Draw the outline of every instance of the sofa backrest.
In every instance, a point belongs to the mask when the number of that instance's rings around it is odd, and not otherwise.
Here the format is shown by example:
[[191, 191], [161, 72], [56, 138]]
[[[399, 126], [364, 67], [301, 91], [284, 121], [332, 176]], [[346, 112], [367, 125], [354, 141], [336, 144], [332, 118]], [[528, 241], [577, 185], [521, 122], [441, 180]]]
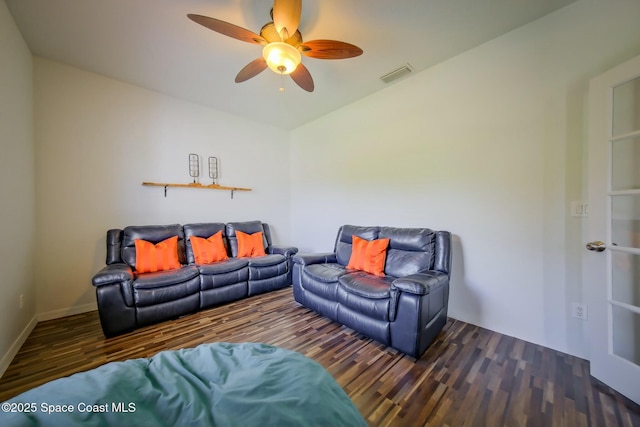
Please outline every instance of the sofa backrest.
[[388, 275], [396, 277], [402, 277], [417, 273], [421, 271], [433, 269], [433, 265], [435, 244], [435, 234], [431, 229], [425, 228], [406, 228], [380, 227], [378, 238], [390, 238], [387, 254], [384, 272]]
[[271, 245], [271, 238], [269, 226], [259, 221], [248, 221], [246, 222], [231, 222], [226, 224], [226, 233], [229, 245], [230, 252], [232, 257], [237, 257], [238, 251], [238, 246], [236, 234], [236, 231], [240, 231], [247, 234], [253, 234], [257, 232], [263, 232], [263, 243], [265, 249]]
[[438, 270], [450, 274], [450, 233], [446, 231], [435, 231], [428, 228], [407, 228], [343, 225], [338, 232], [334, 249], [338, 263], [345, 266], [347, 265], [351, 256], [352, 246], [352, 236], [355, 235], [366, 240], [389, 238], [390, 242], [387, 252], [384, 271], [387, 276], [402, 277], [428, 270]]
[[185, 245], [183, 227], [177, 223], [170, 225], [129, 226], [124, 228], [122, 233], [121, 254], [122, 260], [131, 267], [135, 269], [136, 259], [135, 239], [141, 239], [156, 244], [164, 240], [174, 236], [178, 236], [178, 253], [180, 264], [186, 264]]
[[452, 244], [451, 239], [452, 241], [451, 233], [447, 231], [436, 231], [434, 262], [433, 269], [451, 275], [451, 256], [452, 252], [451, 248]]
[[109, 265], [118, 263], [122, 263], [121, 250], [122, 236], [123, 230], [119, 229], [111, 229], [107, 231], [106, 244], [107, 248], [106, 255], [106, 265]]
[[238, 252], [237, 241], [235, 234], [236, 230], [249, 234], [262, 231], [265, 250], [271, 246], [271, 234], [268, 224], [257, 221], [247, 221], [248, 222], [216, 223], [202, 223], [188, 224], [183, 226], [179, 224], [163, 225], [129, 226], [122, 229], [111, 229], [107, 231], [106, 242], [106, 264], [126, 263], [134, 269], [136, 260], [135, 253], [135, 239], [142, 239], [156, 244], [161, 241], [173, 236], [178, 235], [178, 243], [179, 259], [181, 264], [194, 263], [195, 259], [189, 238], [191, 236], [207, 238], [219, 231], [223, 232], [223, 240], [228, 255], [236, 257]]
[[228, 242], [226, 236], [226, 225], [223, 223], [199, 223], [195, 224], [187, 224], [183, 226], [185, 241], [186, 259], [189, 264], [195, 264], [195, 258], [190, 239], [192, 236], [204, 238], [206, 239], [220, 231], [222, 232], [222, 238], [228, 256], [229, 252]]

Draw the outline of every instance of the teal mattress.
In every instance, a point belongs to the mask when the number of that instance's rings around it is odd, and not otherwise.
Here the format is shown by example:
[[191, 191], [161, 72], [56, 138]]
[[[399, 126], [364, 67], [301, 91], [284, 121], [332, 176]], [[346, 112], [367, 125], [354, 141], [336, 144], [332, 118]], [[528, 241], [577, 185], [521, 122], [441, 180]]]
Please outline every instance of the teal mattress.
[[253, 343], [234, 344], [226, 343], [202, 344], [196, 348], [161, 352], [152, 357], [109, 363], [95, 369], [50, 382], [26, 392], [2, 404], [0, 426], [266, 426], [368, 426], [359, 412], [343, 390], [322, 366], [298, 353], [269, 345]]

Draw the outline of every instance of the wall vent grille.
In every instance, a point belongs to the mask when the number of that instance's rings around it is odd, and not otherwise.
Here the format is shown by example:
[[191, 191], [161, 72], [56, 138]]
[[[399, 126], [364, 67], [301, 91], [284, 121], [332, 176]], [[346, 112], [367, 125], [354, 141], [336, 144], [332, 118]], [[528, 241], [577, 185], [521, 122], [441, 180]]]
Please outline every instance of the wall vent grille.
[[408, 64], [407, 64], [380, 77], [381, 80], [386, 83], [390, 83], [392, 81], [400, 78], [412, 72], [410, 65]]

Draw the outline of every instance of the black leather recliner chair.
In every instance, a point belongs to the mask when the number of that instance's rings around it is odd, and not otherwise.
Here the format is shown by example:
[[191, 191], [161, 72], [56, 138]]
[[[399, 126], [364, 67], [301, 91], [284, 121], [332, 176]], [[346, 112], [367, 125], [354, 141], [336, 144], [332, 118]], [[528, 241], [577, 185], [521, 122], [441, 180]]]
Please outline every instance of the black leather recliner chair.
[[[305, 306], [386, 345], [419, 359], [446, 323], [448, 306], [451, 256], [451, 234], [446, 231], [435, 231], [425, 228], [368, 227], [345, 225], [339, 229], [333, 252], [316, 254], [298, 254], [293, 257], [293, 288], [295, 300]], [[360, 271], [346, 269], [352, 252], [352, 235], [368, 240], [389, 238], [383, 277]]]

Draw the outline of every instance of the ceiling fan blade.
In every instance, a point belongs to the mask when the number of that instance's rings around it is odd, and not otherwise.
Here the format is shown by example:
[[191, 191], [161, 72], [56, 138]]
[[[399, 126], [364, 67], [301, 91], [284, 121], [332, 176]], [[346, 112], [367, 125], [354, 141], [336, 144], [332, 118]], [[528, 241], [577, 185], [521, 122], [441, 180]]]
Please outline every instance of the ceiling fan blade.
[[293, 71], [290, 75], [294, 81], [299, 86], [303, 89], [309, 92], [314, 92], [314, 83], [311, 75], [306, 67], [301, 63], [297, 67], [295, 71]]
[[245, 81], [257, 75], [263, 71], [267, 68], [267, 63], [263, 57], [259, 57], [248, 64], [238, 73], [235, 79], [235, 83], [240, 83]]
[[197, 23], [203, 26], [226, 36], [246, 42], [256, 44], [266, 44], [265, 39], [259, 35], [254, 33], [251, 31], [227, 22], [206, 16], [194, 14], [188, 14], [187, 17]]
[[304, 42], [300, 47], [301, 53], [309, 57], [320, 59], [343, 59], [355, 57], [362, 54], [363, 50], [355, 45], [344, 42], [332, 40], [311, 40], [313, 41]]
[[[301, 15], [302, 1], [300, 0], [274, 0], [273, 11], [273, 20], [277, 31], [281, 36], [283, 41], [288, 38], [297, 31]], [[287, 31], [283, 34], [283, 29]]]

